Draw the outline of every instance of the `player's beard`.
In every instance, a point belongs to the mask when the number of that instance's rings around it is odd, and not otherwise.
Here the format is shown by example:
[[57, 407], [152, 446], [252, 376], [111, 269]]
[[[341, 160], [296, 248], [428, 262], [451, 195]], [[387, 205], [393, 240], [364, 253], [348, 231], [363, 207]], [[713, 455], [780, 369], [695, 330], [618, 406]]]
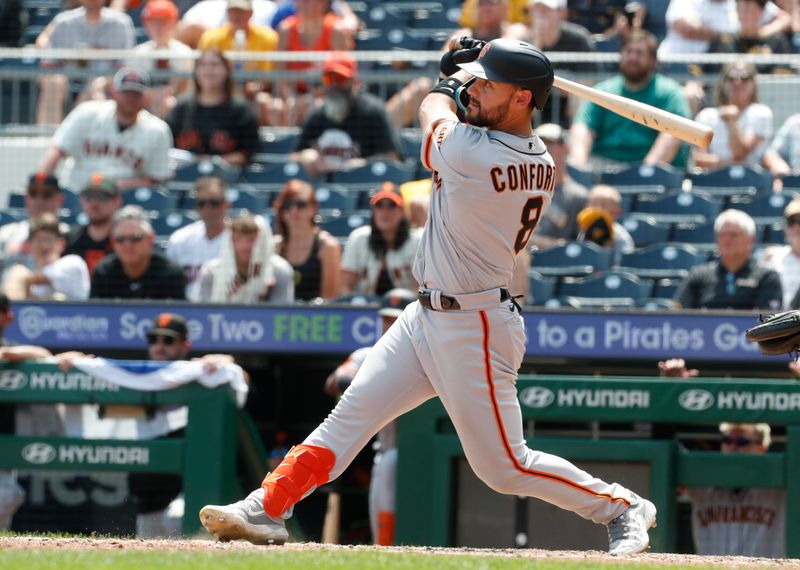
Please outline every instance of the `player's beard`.
[[511, 96], [507, 100], [493, 109], [486, 109], [478, 102], [476, 108], [468, 107], [465, 117], [466, 122], [474, 126], [481, 127], [492, 128], [508, 116], [511, 102]]

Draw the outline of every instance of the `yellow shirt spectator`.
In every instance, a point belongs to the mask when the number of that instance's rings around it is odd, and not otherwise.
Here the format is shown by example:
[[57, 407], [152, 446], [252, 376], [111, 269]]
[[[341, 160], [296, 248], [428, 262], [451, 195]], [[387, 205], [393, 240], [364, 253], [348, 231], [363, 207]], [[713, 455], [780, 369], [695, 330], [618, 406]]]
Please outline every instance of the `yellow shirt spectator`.
[[[508, 3], [508, 12], [507, 21], [510, 23], [517, 23], [528, 24], [528, 0], [506, 0]], [[474, 28], [477, 24], [476, 20], [477, 6], [481, 0], [465, 0], [462, 9], [462, 13], [459, 22], [462, 27], [470, 28]], [[497, 2], [503, 0], [493, 0]]]
[[[245, 52], [263, 52], [276, 50], [278, 42], [278, 34], [270, 27], [253, 24], [248, 24]], [[227, 23], [222, 27], [206, 31], [201, 37], [198, 47], [199, 52], [208, 48], [216, 48], [223, 52], [233, 50], [234, 40], [234, 30], [231, 24]], [[247, 61], [244, 66], [245, 71], [268, 71], [273, 69], [274, 63], [270, 61]]]

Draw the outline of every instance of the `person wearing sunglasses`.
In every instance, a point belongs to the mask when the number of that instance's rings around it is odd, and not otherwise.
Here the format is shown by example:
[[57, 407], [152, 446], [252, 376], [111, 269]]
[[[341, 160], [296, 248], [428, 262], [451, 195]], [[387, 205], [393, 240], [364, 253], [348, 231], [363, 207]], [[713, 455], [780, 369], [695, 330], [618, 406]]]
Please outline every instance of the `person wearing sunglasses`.
[[761, 262], [767, 267], [776, 271], [780, 276], [783, 295], [783, 309], [800, 309], [800, 198], [796, 198], [788, 203], [784, 210], [786, 245], [767, 247], [762, 254]]
[[352, 231], [347, 240], [342, 260], [341, 295], [359, 294], [372, 295], [381, 295], [394, 288], [417, 290], [418, 284], [412, 273], [412, 268], [423, 229], [411, 230], [409, 222], [405, 215], [403, 197], [393, 183], [385, 182], [380, 189], [370, 200], [372, 215], [370, 223]]
[[741, 163], [753, 166], [759, 165], [773, 133], [773, 114], [770, 107], [758, 102], [758, 88], [756, 82], [756, 68], [751, 62], [737, 61], [724, 65], [717, 84], [715, 106], [705, 108], [698, 113], [695, 120], [712, 128], [714, 132], [714, 138], [707, 151], [694, 146], [692, 154], [695, 165], [700, 168], [713, 168], [733, 163]]
[[303, 124], [296, 152], [290, 158], [301, 163], [310, 177], [316, 177], [335, 171], [348, 169], [363, 165], [366, 160], [381, 158], [398, 161], [401, 155], [398, 137], [384, 102], [371, 94], [361, 92], [356, 61], [346, 52], [334, 52], [328, 56], [324, 63], [322, 72], [323, 92], [322, 103], [311, 111]]
[[31, 175], [28, 180], [24, 197], [25, 207], [28, 215], [28, 219], [3, 225], [0, 229], [0, 258], [5, 258], [8, 263], [8, 257], [26, 253], [30, 219], [34, 219], [46, 213], [57, 215], [63, 206], [64, 196], [58, 180], [55, 175], [41, 171]]
[[[686, 493], [692, 504], [692, 533], [697, 554], [775, 558], [785, 558], [786, 497], [784, 489], [768, 488], [736, 488], [696, 487], [687, 489]], [[765, 454], [771, 443], [771, 427], [765, 423], [723, 423], [718, 427], [722, 437], [720, 451], [725, 454]]]
[[91, 275], [97, 264], [109, 254], [113, 252], [110, 236], [111, 225], [114, 213], [122, 206], [122, 199], [115, 182], [101, 173], [94, 173], [89, 182], [80, 193], [80, 202], [82, 210], [89, 222], [85, 225], [76, 225], [72, 230], [67, 238], [67, 246], [65, 250], [65, 255], [78, 255], [85, 261]]
[[194, 205], [200, 219], [193, 223], [177, 230], [169, 237], [166, 252], [167, 257], [182, 267], [185, 271], [187, 283], [186, 296], [190, 299], [195, 297], [198, 276], [201, 266], [206, 262], [217, 257], [223, 244], [228, 237], [226, 221], [231, 205], [227, 197], [228, 188], [224, 181], [215, 177], [203, 177], [196, 180], [194, 190]]
[[148, 299], [185, 299], [185, 285], [186, 281], [183, 269], [165, 256], [153, 250], [155, 234], [147, 214], [140, 206], [130, 205], [122, 208], [114, 215], [111, 226], [111, 242], [115, 252], [96, 265], [91, 284], [91, 298]]
[[338, 295], [340, 278], [341, 246], [338, 240], [326, 231], [320, 229], [317, 220], [319, 208], [314, 189], [311, 185], [298, 179], [292, 179], [285, 184], [274, 204], [277, 213], [276, 222], [275, 251], [290, 263], [294, 271], [295, 299], [310, 301], [317, 298], [328, 300]]
[[[175, 537], [180, 536], [183, 513], [182, 476], [173, 474], [131, 473], [127, 477], [131, 496], [136, 499], [136, 538]], [[152, 324], [145, 334], [148, 360], [158, 362], [200, 361], [204, 363], [204, 370], [212, 374], [225, 365], [235, 365], [234, 357], [226, 354], [208, 354], [190, 359], [192, 348], [189, 322], [182, 316], [175, 313], [161, 313], [155, 317]], [[183, 406], [166, 406], [150, 411], [153, 417], [141, 420], [140, 439], [182, 437], [187, 418], [187, 408]], [[119, 419], [116, 432], [123, 432], [129, 423], [145, 415], [146, 410], [128, 406], [117, 408], [107, 406], [103, 409], [106, 423]], [[55, 362], [64, 373], [73, 370], [76, 359], [97, 358], [75, 350], [55, 355]], [[101, 379], [114, 374], [114, 367], [94, 369], [93, 375]], [[92, 411], [84, 410], [84, 417], [91, 417]], [[143, 437], [141, 433], [149, 433], [150, 437]], [[246, 380], [248, 375], [243, 371]]]
[[694, 266], [677, 291], [675, 301], [678, 307], [693, 308], [737, 309], [742, 310], [763, 309], [778, 310], [781, 306], [783, 298], [779, 273], [756, 262], [752, 255], [756, 240], [756, 228], [754, 220], [742, 210], [728, 209], [718, 215], [714, 223], [715, 239], [719, 257], [715, 260]]

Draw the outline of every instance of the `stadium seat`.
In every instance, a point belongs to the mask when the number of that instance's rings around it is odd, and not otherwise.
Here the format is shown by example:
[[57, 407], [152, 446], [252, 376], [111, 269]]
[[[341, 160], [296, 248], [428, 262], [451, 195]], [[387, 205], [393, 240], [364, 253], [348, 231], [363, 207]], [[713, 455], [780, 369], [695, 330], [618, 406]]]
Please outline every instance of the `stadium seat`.
[[400, 137], [401, 149], [404, 159], [409, 160], [420, 161], [420, 154], [422, 133], [418, 130], [401, 132]]
[[161, 212], [168, 212], [174, 210], [178, 205], [178, 195], [174, 194], [170, 194], [161, 190], [148, 187], [142, 187], [122, 192], [122, 200], [125, 205], [138, 205], [147, 210]]
[[648, 311], [665, 311], [674, 309], [674, 302], [672, 299], [654, 298], [646, 298], [637, 302], [635, 306]]
[[682, 283], [682, 279], [657, 279], [654, 284], [651, 294], [651, 298], [669, 299], [673, 299], [677, 291]]
[[453, 31], [460, 27], [459, 23], [459, 19], [461, 11], [457, 8], [447, 8], [445, 5], [440, 7], [421, 10], [416, 10], [413, 14], [413, 23], [414, 29], [441, 29]]
[[713, 251], [716, 247], [716, 240], [713, 221], [702, 223], [686, 222], [688, 223], [678, 223], [673, 226], [671, 241], [680, 244], [690, 244], [701, 252], [708, 252]]
[[300, 136], [299, 132], [288, 132], [282, 133], [274, 131], [267, 131], [261, 138], [259, 153], [283, 155], [288, 154], [296, 150]]
[[62, 191], [64, 198], [63, 204], [63, 208], [76, 211], [80, 211], [81, 207], [80, 200], [77, 192], [63, 187]]
[[655, 245], [639, 249], [633, 252], [623, 255], [618, 271], [630, 272], [641, 278], [682, 278], [686, 276], [690, 268], [705, 261], [707, 257], [692, 246], [681, 244], [669, 244], [667, 245]]
[[751, 166], [739, 164], [733, 164], [710, 170], [690, 173], [688, 177], [692, 182], [692, 189], [713, 189], [712, 193], [716, 195], [726, 195], [747, 193], [749, 189], [754, 188], [756, 192], [771, 191], [772, 183], [772, 177], [758, 166]]
[[545, 276], [584, 276], [609, 269], [611, 262], [611, 251], [589, 242], [572, 242], [533, 253], [531, 264], [534, 270]]
[[24, 218], [4, 211], [0, 211], [0, 226], [19, 221]]
[[778, 223], [768, 224], [763, 228], [763, 232], [761, 242], [764, 245], [781, 245], [786, 243], [785, 232], [785, 222]]
[[654, 217], [626, 217], [618, 221], [630, 234], [636, 247], [642, 247], [655, 244], [668, 242], [671, 228], [670, 224], [658, 222]]
[[342, 240], [347, 238], [353, 230], [366, 224], [370, 223], [370, 217], [368, 212], [362, 213], [354, 213], [346, 215], [330, 217], [320, 222], [320, 228], [328, 232], [332, 235]]
[[540, 273], [532, 270], [529, 274], [529, 294], [525, 300], [526, 305], [536, 305], [541, 306], [546, 304], [550, 299], [554, 298], [557, 283], [557, 279], [550, 277], [546, 277]]
[[8, 195], [8, 200], [7, 207], [17, 209], [25, 209], [25, 195], [17, 193], [12, 193]]
[[399, 185], [414, 178], [414, 168], [404, 164], [393, 161], [376, 160], [372, 161], [361, 167], [345, 171], [337, 171], [331, 174], [331, 182], [338, 184], [361, 183], [378, 183], [386, 181], [390, 181]]
[[665, 166], [659, 166], [640, 164], [630, 166], [620, 170], [603, 172], [600, 175], [600, 183], [611, 185], [616, 187], [622, 192], [619, 187], [624, 186], [650, 186], [663, 187], [670, 190], [681, 188], [682, 181], [684, 176], [684, 172]]
[[637, 305], [633, 299], [625, 297], [584, 297], [560, 296], [547, 304], [548, 307], [569, 307], [579, 309], [594, 309], [613, 310], [634, 308]]
[[310, 180], [303, 167], [299, 163], [293, 162], [286, 162], [288, 163], [263, 165], [264, 164], [252, 164], [243, 171], [242, 175], [243, 181], [252, 184], [283, 184], [291, 179]]
[[381, 301], [381, 296], [376, 295], [358, 294], [351, 294], [347, 295], [341, 295], [331, 300], [330, 304], [343, 304], [360, 306], [367, 305], [378, 305]]
[[782, 180], [783, 182], [783, 186], [785, 190], [796, 190], [800, 191], [800, 174], [785, 175]]
[[634, 205], [634, 215], [639, 216], [643, 215], [655, 216], [657, 220], [664, 223], [677, 222], [702, 222], [713, 220], [719, 212], [719, 204], [708, 195], [700, 192], [691, 192], [677, 191], [652, 200], [643, 200], [641, 196]]
[[199, 177], [213, 176], [221, 179], [227, 183], [233, 183], [239, 179], [240, 175], [238, 170], [224, 163], [220, 160], [212, 160], [199, 161], [195, 163], [180, 167], [176, 169], [174, 179], [178, 181], [195, 182]]
[[192, 212], [182, 212], [174, 211], [172, 212], [164, 212], [151, 221], [154, 230], [157, 236], [168, 236], [178, 229], [190, 224], [198, 219]]
[[583, 170], [567, 164], [565, 167], [566, 171], [572, 179], [588, 188], [594, 185], [595, 176], [592, 171]]
[[755, 220], [757, 224], [763, 224], [783, 221], [783, 215], [786, 205], [792, 200], [800, 196], [796, 193], [792, 192], [783, 192], [779, 193], [772, 193], [754, 197], [748, 201], [742, 200], [737, 200], [730, 203], [731, 208], [742, 210], [751, 216]]
[[[368, 29], [376, 29], [386, 31], [395, 28], [401, 28], [411, 24], [409, 13], [392, 7], [386, 7], [379, 5], [357, 11], [359, 18], [363, 20]], [[362, 50], [362, 46], [357, 43], [357, 49]]]
[[315, 194], [321, 210], [337, 210], [344, 214], [348, 214], [357, 209], [360, 197], [360, 193], [351, 191], [346, 186], [332, 185], [325, 185], [316, 187]]
[[630, 273], [610, 271], [604, 273], [583, 278], [565, 278], [560, 284], [557, 289], [559, 297], [612, 298], [625, 298], [630, 299], [634, 302], [649, 295], [651, 287], [650, 282], [643, 282], [637, 277]]
[[247, 210], [253, 213], [262, 213], [267, 209], [270, 196], [267, 192], [259, 191], [251, 187], [244, 185], [236, 185], [231, 187], [227, 190], [226, 195], [233, 208]]

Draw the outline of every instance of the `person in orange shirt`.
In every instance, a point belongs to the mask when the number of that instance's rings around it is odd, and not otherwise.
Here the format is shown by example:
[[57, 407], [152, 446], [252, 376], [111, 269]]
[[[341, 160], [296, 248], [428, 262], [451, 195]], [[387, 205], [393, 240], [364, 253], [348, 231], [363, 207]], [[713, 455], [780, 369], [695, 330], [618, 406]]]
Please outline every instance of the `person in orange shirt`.
[[[275, 51], [278, 45], [278, 34], [271, 27], [250, 23], [253, 13], [252, 0], [227, 0], [227, 6], [228, 22], [221, 27], [209, 30], [203, 33], [198, 44], [198, 50], [203, 51], [209, 48], [216, 48], [221, 51], [250, 51], [254, 52]], [[247, 71], [269, 71], [273, 69], [274, 65], [272, 61], [247, 61], [235, 67]]]
[[[496, 4], [504, 0], [465, 0], [462, 9], [462, 13], [458, 23], [463, 27], [468, 28], [474, 28], [480, 24], [478, 20], [477, 6], [480, 4]], [[507, 21], [514, 23], [528, 24], [528, 0], [508, 0], [508, 6]]]

